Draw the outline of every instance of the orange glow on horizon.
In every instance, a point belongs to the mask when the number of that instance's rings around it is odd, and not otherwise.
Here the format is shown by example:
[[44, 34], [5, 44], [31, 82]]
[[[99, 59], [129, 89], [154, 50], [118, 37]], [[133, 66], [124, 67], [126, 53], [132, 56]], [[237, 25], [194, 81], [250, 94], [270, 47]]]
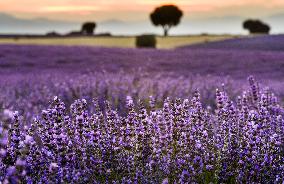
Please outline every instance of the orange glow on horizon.
[[[213, 14], [224, 15], [231, 13], [234, 14], [246, 12], [249, 14], [251, 9], [261, 8], [258, 14], [273, 14], [276, 10], [280, 12], [284, 10], [284, 0], [270, 0], [269, 4], [266, 0], [222, 0], [224, 1], [216, 0], [177, 0], [173, 1], [165, 0], [119, 0], [121, 1], [113, 0], [39, 0], [23, 0], [12, 0], [3, 0], [0, 4], [0, 13], [6, 13], [16, 15], [23, 15], [27, 17], [43, 17], [50, 18], [48, 17], [56, 18], [59, 14], [61, 18], [71, 19], [81, 18], [85, 15], [98, 17], [99, 19], [103, 19], [107, 17], [115, 17], [113, 18], [128, 17], [134, 19], [136, 14], [135, 13], [145, 14], [145, 15], [152, 11], [155, 7], [166, 4], [172, 4], [176, 5], [188, 15], [201, 14], [205, 16], [212, 16]], [[229, 9], [234, 9], [237, 11], [230, 12]], [[75, 15], [83, 15], [79, 17]]]

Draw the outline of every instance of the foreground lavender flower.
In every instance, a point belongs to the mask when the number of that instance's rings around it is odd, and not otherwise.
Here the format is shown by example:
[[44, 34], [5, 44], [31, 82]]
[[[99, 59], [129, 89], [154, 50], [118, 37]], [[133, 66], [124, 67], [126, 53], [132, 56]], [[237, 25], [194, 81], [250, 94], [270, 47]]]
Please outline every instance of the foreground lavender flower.
[[[104, 108], [100, 109], [100, 100], [94, 99], [92, 108], [88, 108], [87, 99], [77, 100], [70, 106], [70, 112], [58, 97], [54, 97], [49, 107], [31, 122], [22, 122], [19, 113], [13, 113], [13, 122], [8, 131], [1, 125], [1, 138], [3, 143], [7, 142], [6, 146], [1, 144], [0, 180], [4, 182], [17, 183], [21, 181], [25, 183], [193, 183], [284, 183], [284, 111], [277, 99], [269, 90], [261, 91], [251, 76], [249, 80], [251, 89], [243, 93], [242, 97], [238, 98], [236, 104], [232, 101], [226, 91], [226, 86], [216, 91], [216, 108], [203, 108], [201, 101], [202, 97], [198, 91], [194, 93], [192, 99], [166, 98], [161, 108], [159, 109], [154, 97], [150, 97], [149, 103], [145, 104], [141, 101], [136, 102], [129, 95], [126, 100], [126, 107], [129, 113], [121, 117], [108, 101], [104, 101]], [[26, 124], [30, 125], [27, 129]]]

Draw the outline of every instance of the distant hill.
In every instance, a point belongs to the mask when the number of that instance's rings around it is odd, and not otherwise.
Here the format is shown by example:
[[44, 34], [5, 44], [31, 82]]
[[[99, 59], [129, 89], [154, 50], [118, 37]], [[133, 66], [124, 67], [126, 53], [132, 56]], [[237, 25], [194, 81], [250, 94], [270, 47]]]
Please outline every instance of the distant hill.
[[[82, 22], [76, 22], [60, 21], [50, 20], [43, 18], [29, 19], [25, 19], [17, 18], [13, 16], [6, 14], [0, 13], [0, 34], [27, 34], [25, 33], [34, 34], [44, 34], [47, 32], [55, 31], [61, 33], [67, 33], [73, 30], [79, 30]], [[227, 17], [214, 17], [210, 18], [190, 19], [183, 19], [181, 23], [178, 27], [173, 28], [170, 32], [170, 34], [198, 34], [202, 33], [221, 34], [234, 34], [247, 33], [242, 28], [242, 23], [246, 18], [235, 16], [229, 16]], [[135, 35], [145, 33], [151, 33], [160, 34], [162, 33], [162, 29], [153, 26], [149, 20], [141, 21], [124, 21], [113, 19], [114, 20], [109, 20], [98, 22], [97, 32], [110, 32], [116, 35]], [[270, 24], [274, 33], [284, 32], [284, 26], [283, 22], [284, 18], [284, 14], [279, 14], [262, 19]]]
[[262, 51], [284, 51], [284, 35], [268, 35], [266, 36], [259, 36], [248, 38], [229, 39], [229, 40], [220, 41], [193, 45], [182, 47], [182, 49], [204, 49], [225, 50], [233, 50]]
[[6, 33], [13, 34], [17, 33], [24, 34], [28, 33], [29, 34], [44, 34], [47, 32], [53, 31], [62, 32], [68, 32], [75, 29], [79, 29], [80, 27], [80, 23], [74, 22], [57, 21], [45, 19], [44, 18], [30, 19], [32, 20], [26, 19], [22, 19], [14, 17], [10, 15], [4, 14], [0, 14], [0, 33]]

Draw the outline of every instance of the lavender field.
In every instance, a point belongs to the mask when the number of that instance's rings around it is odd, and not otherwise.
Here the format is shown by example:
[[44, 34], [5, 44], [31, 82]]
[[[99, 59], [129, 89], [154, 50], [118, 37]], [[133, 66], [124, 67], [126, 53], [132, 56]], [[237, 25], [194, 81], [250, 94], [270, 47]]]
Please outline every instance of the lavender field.
[[249, 50], [254, 51], [252, 50], [267, 51], [280, 51], [278, 52], [284, 51], [284, 36], [282, 35], [269, 35], [265, 36], [256, 36], [248, 38], [229, 39], [217, 42], [213, 42], [205, 44], [196, 44], [188, 46], [182, 47], [183, 48], [194, 48], [201, 49], [199, 48], [208, 49], [215, 49], [244, 50]]
[[284, 36], [229, 40], [168, 50], [104, 48], [77, 46], [56, 46], [0, 45], [0, 119], [1, 125], [0, 180], [9, 183], [82, 183], [280, 183], [284, 182], [284, 68], [284, 47], [281, 41]]

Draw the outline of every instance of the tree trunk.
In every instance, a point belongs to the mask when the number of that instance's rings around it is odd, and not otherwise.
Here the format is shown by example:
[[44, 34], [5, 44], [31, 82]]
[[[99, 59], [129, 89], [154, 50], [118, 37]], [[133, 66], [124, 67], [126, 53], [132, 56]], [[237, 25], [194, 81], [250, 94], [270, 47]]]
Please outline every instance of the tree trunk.
[[167, 37], [168, 35], [168, 30], [169, 32], [168, 28], [164, 27], [164, 36]]
[[171, 27], [171, 25], [164, 25], [163, 27], [164, 31], [164, 35], [165, 37], [168, 36], [169, 31]]

